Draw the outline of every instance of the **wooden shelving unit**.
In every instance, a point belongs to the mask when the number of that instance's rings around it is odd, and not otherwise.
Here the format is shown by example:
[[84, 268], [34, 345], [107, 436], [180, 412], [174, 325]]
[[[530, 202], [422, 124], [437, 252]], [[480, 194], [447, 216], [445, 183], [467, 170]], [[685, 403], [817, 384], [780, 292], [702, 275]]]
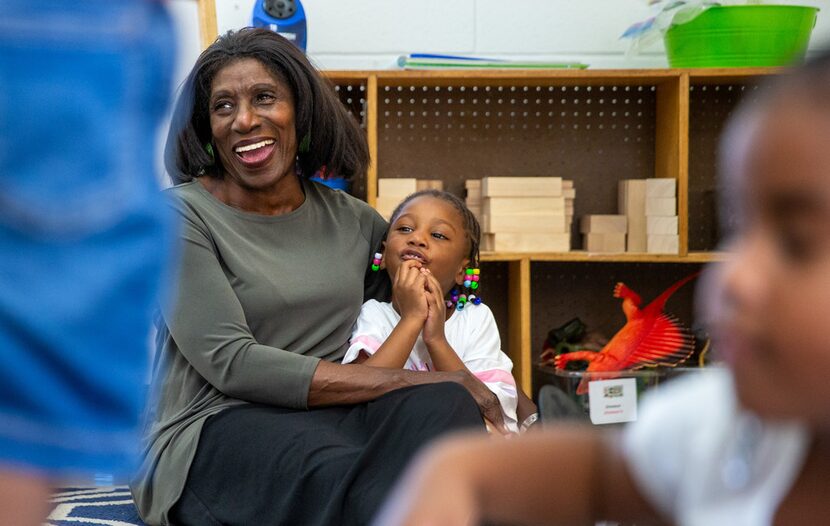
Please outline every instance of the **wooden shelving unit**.
[[[576, 180], [576, 214], [615, 212], [617, 180], [628, 178], [669, 177], [678, 180], [679, 255], [558, 253], [483, 253], [483, 294], [499, 322], [504, 348], [514, 361], [516, 381], [528, 393], [532, 392], [533, 365], [548, 330], [578, 315], [592, 327], [611, 333], [623, 323], [619, 305], [610, 296], [615, 280], [624, 279], [648, 299], [678, 278], [706, 263], [725, 260], [729, 255], [716, 251], [720, 238], [715, 208], [717, 139], [728, 116], [741, 96], [750, 96], [762, 78], [779, 73], [779, 69], [656, 70], [400, 71], [325, 71], [344, 103], [365, 127], [373, 160], [367, 175], [353, 182], [352, 194], [375, 204], [378, 177], [443, 178], [446, 189], [462, 196], [464, 179], [500, 175], [557, 175]], [[693, 287], [674, 300], [676, 313], [686, 320], [693, 316]], [[571, 246], [580, 246], [576, 231]]]

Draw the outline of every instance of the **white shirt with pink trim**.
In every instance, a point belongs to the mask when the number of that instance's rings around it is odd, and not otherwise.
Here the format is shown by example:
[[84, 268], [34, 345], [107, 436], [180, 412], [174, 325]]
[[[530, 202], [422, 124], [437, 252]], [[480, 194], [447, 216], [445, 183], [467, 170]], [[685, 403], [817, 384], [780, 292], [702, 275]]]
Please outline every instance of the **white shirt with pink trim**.
[[[499, 398], [507, 428], [514, 432], [518, 431], [516, 410], [517, 406], [517, 388], [512, 373], [512, 362], [501, 349], [499, 333], [491, 310], [484, 304], [475, 305], [469, 304], [461, 311], [455, 311], [445, 325], [445, 334], [448, 342], [471, 372], [484, 383]], [[350, 346], [342, 362], [350, 363], [357, 359], [361, 351], [371, 355], [380, 347], [401, 319], [390, 303], [368, 300], [363, 306], [353, 329]], [[404, 368], [416, 371], [430, 371], [435, 368], [420, 334]]]

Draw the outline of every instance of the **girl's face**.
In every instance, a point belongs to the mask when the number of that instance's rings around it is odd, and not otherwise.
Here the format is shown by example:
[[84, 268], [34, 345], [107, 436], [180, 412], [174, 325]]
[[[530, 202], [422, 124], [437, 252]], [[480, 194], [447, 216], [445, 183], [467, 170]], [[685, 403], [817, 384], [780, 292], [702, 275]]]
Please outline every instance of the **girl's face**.
[[217, 72], [213, 80], [209, 105], [211, 131], [218, 155], [226, 172], [228, 183], [249, 191], [260, 191], [277, 187], [286, 181], [286, 175], [294, 174], [294, 161], [297, 149], [293, 95], [288, 85], [274, 75], [257, 59], [247, 58], [234, 61]]
[[718, 348], [733, 369], [739, 397], [744, 405], [762, 415], [775, 418], [799, 418], [819, 427], [830, 429], [830, 269], [830, 116], [826, 110], [791, 103], [780, 104], [761, 116], [751, 132], [747, 147], [739, 155], [732, 174], [741, 212], [739, 232], [731, 247], [733, 255], [721, 270], [715, 317], [720, 320], [716, 328]]
[[455, 285], [463, 282], [464, 270], [469, 261], [467, 257], [468, 243], [461, 213], [449, 203], [441, 199], [430, 196], [420, 196], [406, 204], [390, 227], [384, 248], [383, 261], [390, 276], [393, 280], [399, 268], [404, 261], [412, 259], [419, 261], [422, 267], [429, 269], [441, 285], [442, 289], [445, 294]]

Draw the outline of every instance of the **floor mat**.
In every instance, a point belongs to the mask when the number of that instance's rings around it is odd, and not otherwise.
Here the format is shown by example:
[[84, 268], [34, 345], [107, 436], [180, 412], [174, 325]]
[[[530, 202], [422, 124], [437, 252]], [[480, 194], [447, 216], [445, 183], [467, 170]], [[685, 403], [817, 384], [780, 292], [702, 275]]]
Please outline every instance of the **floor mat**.
[[55, 506], [45, 524], [49, 526], [146, 526], [139, 518], [127, 486], [112, 486], [110, 487], [80, 488], [65, 488], [53, 494], [51, 501]]

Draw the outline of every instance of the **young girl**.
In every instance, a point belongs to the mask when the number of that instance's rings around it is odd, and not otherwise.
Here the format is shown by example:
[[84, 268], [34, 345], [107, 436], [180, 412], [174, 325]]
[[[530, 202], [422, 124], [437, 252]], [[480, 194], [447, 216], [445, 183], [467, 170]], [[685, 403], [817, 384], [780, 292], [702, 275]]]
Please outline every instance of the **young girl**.
[[432, 450], [410, 472], [376, 524], [388, 525], [467, 525], [482, 519], [514, 523], [590, 524], [597, 520], [636, 521], [659, 519], [690, 525], [824, 524], [830, 512], [830, 353], [830, 57], [826, 54], [744, 107], [729, 127], [723, 150], [726, 197], [739, 217], [729, 261], [710, 275], [710, 288], [702, 290], [706, 318], [714, 320], [717, 347], [729, 367], [676, 380], [644, 401], [639, 420], [626, 429], [624, 437], [607, 436], [596, 428], [563, 427], [506, 442], [481, 441], [475, 437], [456, 438]]
[[451, 371], [467, 369], [488, 386], [497, 396], [504, 414], [505, 425], [509, 431], [517, 431], [517, 388], [511, 373], [513, 363], [501, 350], [498, 330], [491, 311], [477, 296], [480, 274], [477, 265], [479, 253], [480, 229], [476, 219], [460, 199], [446, 192], [427, 190], [410, 195], [393, 212], [382, 253], [376, 255], [372, 270], [386, 269], [393, 283], [392, 303], [370, 300], [364, 304], [352, 334], [351, 343], [342, 363], [357, 362], [372, 366], [427, 371]]

